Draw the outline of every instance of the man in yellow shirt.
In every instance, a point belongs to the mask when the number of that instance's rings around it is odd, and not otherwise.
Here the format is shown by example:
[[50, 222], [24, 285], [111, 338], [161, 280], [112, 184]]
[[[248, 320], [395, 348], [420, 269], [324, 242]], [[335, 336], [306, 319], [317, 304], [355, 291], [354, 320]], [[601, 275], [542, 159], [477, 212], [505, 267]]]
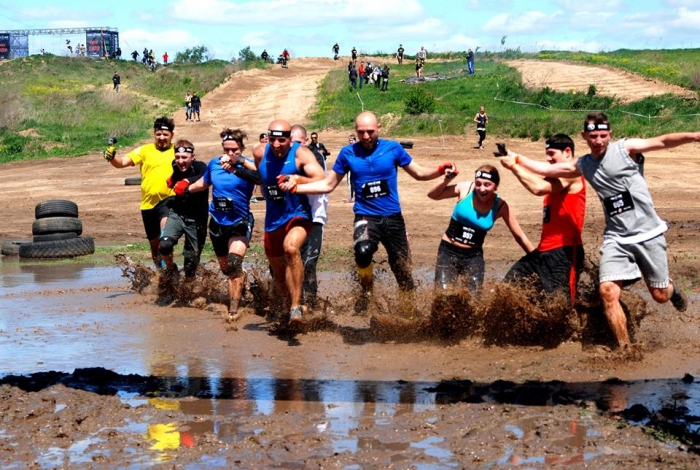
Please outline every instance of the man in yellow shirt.
[[167, 183], [173, 172], [172, 165], [174, 158], [174, 149], [172, 143], [175, 125], [173, 119], [161, 117], [154, 121], [154, 143], [140, 146], [123, 156], [116, 156], [116, 150], [112, 147], [105, 151], [104, 157], [114, 168], [122, 168], [136, 166], [140, 166], [142, 180], [141, 185], [142, 198], [140, 207], [147, 238], [149, 240], [152, 258], [157, 268], [163, 268], [163, 263], [159, 253], [159, 243], [160, 235], [169, 214], [169, 208], [165, 199], [175, 195]]

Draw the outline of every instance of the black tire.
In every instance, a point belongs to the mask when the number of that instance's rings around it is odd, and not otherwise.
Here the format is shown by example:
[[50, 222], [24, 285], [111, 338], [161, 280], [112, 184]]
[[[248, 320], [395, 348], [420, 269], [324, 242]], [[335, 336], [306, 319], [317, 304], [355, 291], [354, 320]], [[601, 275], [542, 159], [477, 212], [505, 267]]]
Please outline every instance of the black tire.
[[32, 225], [32, 235], [39, 235], [59, 233], [75, 232], [78, 236], [82, 234], [82, 222], [79, 218], [65, 217], [50, 217], [37, 220], [34, 221]]
[[64, 240], [78, 237], [78, 234], [75, 232], [63, 232], [61, 233], [56, 233], [37, 235], [33, 236], [33, 242], [40, 242], [51, 241]]
[[399, 141], [400, 144], [403, 148], [412, 149], [414, 144], [412, 141]]
[[125, 177], [124, 184], [127, 185], [141, 185], [142, 179], [141, 177], [127, 177], [126, 179]]
[[20, 258], [63, 258], [88, 255], [95, 252], [93, 237], [78, 237], [64, 240], [28, 243], [20, 245], [19, 254]]
[[56, 200], [50, 200], [38, 203], [35, 208], [35, 217], [37, 220], [49, 217], [71, 217], [78, 218], [78, 208], [77, 203], [67, 200], [54, 199]]
[[3, 240], [1, 250], [2, 255], [9, 256], [17, 256], [19, 253], [19, 248], [21, 244], [28, 243], [32, 243], [27, 240]]

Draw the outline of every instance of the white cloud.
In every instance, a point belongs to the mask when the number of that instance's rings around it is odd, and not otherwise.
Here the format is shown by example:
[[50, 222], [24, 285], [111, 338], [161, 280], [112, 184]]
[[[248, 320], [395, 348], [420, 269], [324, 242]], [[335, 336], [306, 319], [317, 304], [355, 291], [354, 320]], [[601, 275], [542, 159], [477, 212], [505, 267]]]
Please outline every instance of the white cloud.
[[560, 23], [563, 13], [559, 11], [549, 14], [536, 11], [530, 11], [515, 15], [508, 13], [499, 14], [490, 19], [483, 27], [483, 31], [488, 33], [504, 35], [530, 33], [546, 34], [547, 30]]
[[426, 12], [417, 0], [387, 0], [366, 4], [336, 0], [281, 0], [253, 1], [242, 3], [226, 0], [178, 0], [171, 6], [172, 15], [175, 19], [206, 24], [227, 24], [236, 25], [257, 23], [290, 27], [297, 26], [313, 27], [314, 23], [320, 26], [329, 22], [346, 24], [356, 22], [358, 26], [370, 24], [380, 24], [391, 25], [421, 18]]
[[139, 29], [133, 29], [120, 32], [120, 41], [128, 46], [121, 47], [123, 50], [130, 49], [135, 49], [140, 53], [144, 47], [154, 50], [159, 60], [163, 52], [168, 51], [174, 61], [175, 52], [186, 50], [186, 48], [201, 45], [200, 40], [185, 30], [174, 30], [160, 31], [156, 33], [147, 30]]

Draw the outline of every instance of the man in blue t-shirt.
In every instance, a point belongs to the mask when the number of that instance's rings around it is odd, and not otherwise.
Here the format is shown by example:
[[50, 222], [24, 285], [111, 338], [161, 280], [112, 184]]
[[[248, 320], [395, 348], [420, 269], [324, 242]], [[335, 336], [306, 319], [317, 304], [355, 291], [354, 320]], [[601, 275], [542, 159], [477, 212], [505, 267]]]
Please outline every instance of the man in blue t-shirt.
[[260, 176], [266, 207], [264, 249], [271, 266], [273, 278], [280, 293], [290, 304], [289, 322], [294, 323], [301, 322], [303, 313], [302, 303], [302, 291], [304, 276], [304, 265], [301, 255], [301, 250], [312, 227], [311, 207], [307, 196], [296, 193], [292, 190], [285, 193], [279, 189], [292, 187], [302, 183], [308, 183], [322, 179], [324, 175], [323, 169], [318, 163], [310, 149], [291, 140], [291, 124], [284, 120], [276, 120], [269, 124], [268, 144], [256, 146], [253, 151], [255, 163]]
[[455, 163], [444, 163], [433, 169], [427, 169], [417, 164], [398, 142], [379, 139], [381, 127], [375, 114], [371, 112], [361, 112], [354, 121], [358, 142], [342, 148], [333, 167], [324, 180], [313, 183], [296, 185], [288, 183], [279, 187], [286, 191], [294, 191], [298, 194], [320, 194], [332, 192], [342, 180], [346, 173], [350, 172], [351, 184], [355, 191], [354, 211], [355, 215], [353, 236], [355, 260], [357, 265], [362, 292], [355, 306], [357, 313], [367, 310], [373, 283], [373, 256], [381, 242], [387, 252], [390, 266], [402, 292], [412, 292], [415, 288], [411, 267], [411, 258], [405, 225], [400, 206], [397, 179], [399, 166], [416, 180], [432, 180], [444, 175], [446, 168], [456, 170]]

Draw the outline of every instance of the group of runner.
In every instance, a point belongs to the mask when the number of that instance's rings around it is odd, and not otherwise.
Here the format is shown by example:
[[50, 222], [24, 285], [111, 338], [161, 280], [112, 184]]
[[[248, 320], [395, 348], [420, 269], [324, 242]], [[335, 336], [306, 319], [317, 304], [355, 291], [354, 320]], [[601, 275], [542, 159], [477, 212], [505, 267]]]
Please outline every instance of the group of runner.
[[[700, 141], [700, 133], [669, 134], [649, 139], [623, 139], [612, 143], [610, 122], [602, 112], [587, 115], [582, 135], [591, 153], [576, 159], [573, 139], [560, 133], [547, 139], [545, 147], [546, 162], [534, 160], [498, 146], [500, 161], [533, 195], [544, 196], [541, 238], [537, 248], [529, 241], [508, 204], [497, 194], [500, 178], [497, 167], [482, 164], [467, 181], [456, 181], [459, 171], [455, 162], [444, 162], [435, 167], [420, 166], [398, 142], [380, 138], [381, 126], [375, 114], [363, 111], [354, 119], [357, 141], [342, 147], [333, 166], [326, 171], [324, 157], [313, 145], [307, 147], [306, 130], [281, 119], [271, 122], [267, 133], [268, 141], [256, 144], [249, 159], [243, 156], [245, 133], [227, 128], [221, 133], [223, 154], [205, 166], [194, 160], [194, 145], [183, 139], [171, 145], [175, 125], [171, 119], [159, 118], [154, 125], [155, 143], [138, 148], [119, 158], [109, 149], [104, 156], [116, 168], [140, 164], [142, 175], [142, 215], [154, 262], [168, 275], [178, 272], [172, 260], [172, 250], [180, 235], [185, 234], [185, 281], [194, 275], [204, 240], [203, 193], [212, 186], [209, 232], [222, 271], [229, 279], [229, 320], [236, 320], [245, 276], [242, 265], [254, 224], [249, 205], [254, 186], [260, 184], [266, 201], [264, 247], [276, 288], [285, 304], [284, 315], [291, 323], [302, 321], [305, 305], [316, 303], [315, 263], [312, 274], [303, 268], [310, 251], [315, 262], [320, 252], [328, 198], [323, 196], [333, 191], [347, 174], [355, 195], [354, 206], [353, 250], [361, 291], [354, 307], [357, 313], [368, 310], [373, 288], [373, 258], [381, 243], [387, 252], [389, 264], [398, 284], [400, 304], [410, 310], [416, 286], [412, 273], [410, 249], [398, 191], [398, 168], [419, 181], [442, 179], [427, 192], [431, 199], [458, 199], [448, 225], [439, 244], [435, 272], [435, 288], [442, 291], [466, 288], [477, 295], [484, 279], [483, 245], [487, 234], [497, 220], [502, 218], [525, 254], [509, 271], [504, 280], [515, 283], [536, 281], [543, 292], [568, 294], [572, 305], [583, 260], [582, 232], [585, 212], [587, 182], [594, 188], [604, 206], [606, 225], [600, 263], [600, 293], [607, 319], [621, 349], [631, 345], [620, 301], [621, 287], [643, 277], [654, 300], [661, 303], [669, 301], [680, 311], [687, 309], [687, 299], [669, 278], [664, 233], [668, 226], [655, 212], [643, 174], [644, 152]], [[190, 199], [203, 218], [178, 207]]]

